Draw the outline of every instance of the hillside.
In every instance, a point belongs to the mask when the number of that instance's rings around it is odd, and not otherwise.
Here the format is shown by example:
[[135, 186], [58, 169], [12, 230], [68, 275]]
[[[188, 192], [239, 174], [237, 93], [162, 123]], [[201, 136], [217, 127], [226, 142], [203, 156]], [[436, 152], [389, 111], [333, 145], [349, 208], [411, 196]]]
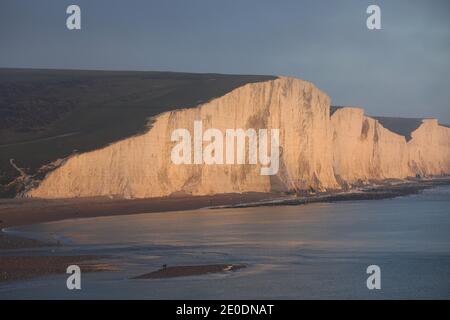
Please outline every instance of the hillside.
[[0, 69], [0, 187], [0, 195], [11, 196], [16, 192], [15, 186], [5, 187], [21, 173], [10, 163], [10, 159], [14, 159], [14, 164], [26, 174], [33, 175], [44, 165], [77, 152], [81, 153], [100, 148], [109, 144], [146, 131], [149, 118], [165, 111], [196, 106], [228, 92], [247, 83], [269, 80], [276, 78], [269, 76], [204, 74], [161, 72], [139, 72], [19, 69]]
[[[330, 116], [330, 99], [328, 95], [307, 81], [292, 78], [280, 77], [273, 80], [247, 84], [197, 107], [168, 111], [155, 117], [151, 129], [144, 134], [132, 137], [97, 150], [73, 156], [52, 172], [41, 182], [31, 184], [24, 195], [42, 198], [63, 198], [105, 196], [116, 196], [128, 198], [145, 198], [169, 196], [175, 194], [204, 195], [251, 192], [305, 192], [332, 191], [388, 179], [400, 179], [445, 175], [450, 173], [450, 129], [439, 125], [437, 120], [430, 119], [422, 121], [412, 133], [409, 142], [406, 137], [388, 129], [378, 120], [365, 115], [364, 110], [360, 108], [340, 107]], [[279, 168], [274, 175], [261, 175], [262, 163], [248, 164], [177, 164], [170, 160], [173, 144], [170, 134], [180, 127], [190, 131], [193, 137], [194, 122], [202, 119], [204, 129], [213, 128], [223, 132], [230, 128], [256, 129], [279, 129]]]

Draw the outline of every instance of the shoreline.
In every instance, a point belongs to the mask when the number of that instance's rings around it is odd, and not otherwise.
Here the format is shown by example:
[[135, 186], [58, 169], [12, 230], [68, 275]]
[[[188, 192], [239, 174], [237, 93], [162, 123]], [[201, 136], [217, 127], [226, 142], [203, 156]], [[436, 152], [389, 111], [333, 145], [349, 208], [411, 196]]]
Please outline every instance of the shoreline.
[[338, 192], [327, 192], [312, 194], [300, 195], [273, 193], [260, 193], [224, 194], [209, 196], [178, 196], [142, 199], [113, 199], [106, 197], [63, 199], [0, 199], [0, 230], [12, 227], [72, 219], [150, 213], [177, 211], [185, 211], [199, 209], [242, 208], [264, 206], [300, 205], [312, 203], [365, 200], [376, 200], [416, 194], [426, 189], [442, 185], [450, 185], [450, 177], [442, 177], [424, 180], [400, 180], [373, 184]]
[[183, 211], [223, 206], [228, 205], [236, 205], [248, 203], [286, 198], [286, 195], [271, 193], [263, 193], [251, 192], [253, 193], [231, 194], [223, 194], [211, 196], [175, 196], [141, 199], [129, 199], [101, 197], [65, 199], [34, 199], [30, 198], [10, 199], [0, 199], [0, 230], [7, 228], [33, 224], [73, 219], [135, 214], [152, 213], [174, 211]]
[[34, 279], [40, 277], [58, 274], [65, 274], [68, 266], [75, 264], [81, 267], [84, 272], [92, 272], [115, 271], [116, 269], [114, 266], [100, 262], [104, 257], [100, 255], [26, 255], [2, 256], [0, 260], [0, 283], [20, 281]]
[[198, 265], [178, 266], [164, 267], [160, 269], [131, 278], [134, 279], [167, 279], [181, 277], [185, 277], [205, 275], [218, 273], [233, 272], [243, 269], [248, 267], [244, 264], [213, 264], [209, 265]]
[[[117, 267], [104, 261], [105, 256], [99, 254], [63, 255], [53, 250], [58, 244], [31, 239], [2, 231], [6, 228], [30, 224], [81, 218], [97, 217], [171, 211], [182, 211], [206, 208], [213, 210], [223, 208], [243, 208], [263, 206], [294, 206], [312, 203], [326, 203], [342, 201], [375, 200], [417, 194], [424, 190], [442, 185], [450, 185], [450, 177], [425, 180], [393, 181], [370, 185], [339, 192], [328, 192], [304, 195], [268, 194], [263, 193], [231, 194], [212, 196], [188, 197], [176, 197], [128, 200], [103, 198], [87, 199], [64, 199], [58, 200], [26, 199], [0, 200], [0, 219], [2, 223], [0, 231], [0, 283], [20, 281], [56, 274], [64, 274], [68, 265], [76, 263], [81, 266], [84, 271], [92, 272], [117, 271]], [[166, 267], [136, 276], [131, 279], [164, 279], [189, 276], [195, 276], [239, 270], [246, 265], [229, 263], [230, 264], [180, 265]]]
[[450, 178], [446, 177], [447, 178], [441, 178], [426, 180], [403, 182], [392, 184], [371, 185], [359, 188], [341, 192], [327, 192], [315, 195], [310, 195], [288, 199], [281, 199], [233, 205], [229, 205], [213, 208], [211, 209], [228, 208], [244, 208], [264, 206], [291, 206], [304, 205], [314, 203], [333, 203], [343, 201], [376, 200], [387, 199], [416, 194], [418, 194], [424, 190], [444, 185], [450, 185]]

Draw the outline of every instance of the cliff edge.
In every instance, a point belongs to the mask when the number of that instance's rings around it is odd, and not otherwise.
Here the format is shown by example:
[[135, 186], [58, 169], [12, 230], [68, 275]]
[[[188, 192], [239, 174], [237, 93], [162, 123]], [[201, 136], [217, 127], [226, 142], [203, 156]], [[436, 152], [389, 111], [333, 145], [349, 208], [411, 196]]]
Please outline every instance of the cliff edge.
[[[361, 108], [339, 108], [330, 116], [330, 97], [310, 83], [299, 79], [281, 77], [274, 80], [247, 84], [195, 108], [183, 109], [166, 112], [154, 117], [146, 133], [117, 142], [101, 149], [74, 155], [50, 173], [36, 186], [26, 192], [25, 196], [48, 198], [63, 198], [97, 196], [119, 196], [129, 198], [143, 198], [163, 196], [180, 193], [195, 195], [209, 195], [223, 193], [309, 191], [338, 189], [356, 183], [393, 178], [402, 179], [409, 177], [450, 174], [450, 128], [440, 126], [436, 120], [426, 120], [411, 134], [412, 139], [407, 141], [405, 137], [383, 127], [378, 120], [365, 115]], [[203, 130], [213, 128], [224, 132], [228, 129], [253, 129], [257, 132], [262, 129], [279, 129], [279, 168], [275, 175], [260, 175], [261, 164], [174, 164], [171, 158], [171, 151], [175, 144], [170, 138], [175, 129], [183, 128], [194, 134], [194, 121], [202, 121]]]

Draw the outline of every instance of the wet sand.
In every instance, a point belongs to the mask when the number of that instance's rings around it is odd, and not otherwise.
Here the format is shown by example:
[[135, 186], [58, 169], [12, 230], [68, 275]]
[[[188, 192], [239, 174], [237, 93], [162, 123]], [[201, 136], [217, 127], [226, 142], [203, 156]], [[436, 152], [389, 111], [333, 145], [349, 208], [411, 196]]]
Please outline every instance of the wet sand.
[[[78, 265], [85, 272], [113, 271], [116, 270], [114, 266], [107, 264], [101, 264], [96, 262], [106, 257], [98, 255], [59, 255], [54, 253], [54, 248], [56, 244], [10, 235], [0, 231], [0, 252], [7, 252], [7, 255], [2, 255], [0, 259], [0, 282], [23, 280], [54, 274], [65, 274], [68, 266], [74, 264]], [[34, 254], [31, 252], [15, 254], [14, 250], [19, 249], [35, 249], [37, 248], [41, 249], [39, 254]], [[41, 252], [47, 248], [48, 250], [44, 255]]]
[[90, 263], [84, 263], [84, 262], [101, 259], [101, 256], [85, 255], [79, 255], [77, 256], [2, 256], [0, 260], [0, 282], [11, 281], [24, 280], [47, 275], [56, 274], [65, 274], [68, 266], [75, 264], [79, 266], [83, 272], [110, 271], [115, 269], [111, 266], [106, 264]]
[[271, 193], [244, 193], [242, 194], [229, 194], [210, 196], [188, 196], [166, 197], [146, 199], [113, 199], [105, 197], [65, 199], [0, 199], [0, 228], [40, 223], [67, 219], [122, 215], [144, 213], [174, 211], [190, 210], [208, 207], [227, 205], [236, 205], [251, 202], [266, 200], [285, 198], [287, 196]]
[[[281, 205], [298, 205], [319, 202], [333, 202], [337, 201], [383, 199], [418, 193], [425, 189], [440, 185], [450, 184], [450, 178], [388, 183], [363, 187], [344, 192], [333, 192], [302, 195], [291, 195], [268, 193], [229, 194], [213, 196], [183, 196], [147, 199], [137, 199], [133, 200], [102, 198], [59, 199], [55, 200], [37, 199], [0, 199], [0, 228], [47, 222], [68, 219], [156, 212], [191, 210], [208, 207], [217, 208], [232, 207], [230, 208]], [[102, 259], [99, 255], [63, 256], [51, 254], [47, 255], [22, 254], [17, 256], [2, 256], [0, 262], [0, 282], [27, 279], [51, 274], [64, 273], [68, 265]], [[140, 279], [150, 279], [200, 275], [211, 273], [223, 272], [230, 268], [236, 270], [246, 266], [227, 264], [224, 265], [172, 266], [136, 277]], [[0, 232], [0, 251], [17, 249], [46, 247], [56, 245], [14, 236]], [[83, 271], [108, 271], [115, 270], [113, 266], [104, 264], [88, 263], [83, 266]]]
[[51, 245], [37, 240], [24, 238], [7, 234], [4, 233], [0, 231], [0, 250], [10, 250], [26, 248], [36, 248], [41, 247], [48, 246]]
[[[186, 210], [229, 204], [237, 204], [249, 201], [257, 201], [266, 199], [279, 198], [280, 195], [256, 193], [230, 194], [211, 197], [172, 197], [149, 199], [139, 199], [133, 200], [101, 198], [67, 199], [50, 200], [42, 199], [0, 199], [0, 228], [32, 224], [69, 219], [130, 214], [171, 211]], [[98, 255], [66, 256], [55, 255], [49, 250], [49, 255], [31, 255], [27, 253], [22, 253], [18, 256], [1, 256], [0, 267], [0, 282], [22, 280], [54, 274], [64, 274], [68, 265], [75, 264], [80, 266], [83, 272], [114, 271], [116, 267], [106, 264], [98, 264], [96, 260], [100, 260], [104, 257]], [[221, 266], [191, 266], [186, 268], [182, 266], [168, 268], [155, 274], [149, 274], [148, 278], [167, 278], [178, 276], [199, 275], [214, 272], [223, 272], [227, 265], [222, 268]], [[0, 251], [9, 250], [55, 246], [56, 244], [13, 236], [0, 231]], [[147, 274], [141, 277], [146, 278]]]
[[244, 268], [246, 268], [246, 266], [242, 264], [218, 264], [214, 265], [202, 265], [184, 266], [164, 267], [159, 270], [144, 274], [134, 278], [135, 279], [159, 279], [180, 277], [193, 276], [234, 271]]
[[256, 193], [226, 194], [210, 196], [179, 196], [144, 199], [128, 199], [101, 197], [66, 199], [0, 199], [0, 228], [32, 224], [69, 219], [120, 215], [159, 212], [193, 210], [208, 207], [238, 207], [280, 205], [297, 205], [318, 202], [330, 202], [352, 200], [373, 200], [396, 197], [420, 192], [425, 189], [440, 185], [450, 185], [450, 177], [425, 180], [418, 180], [383, 182], [357, 188], [347, 191], [327, 192], [308, 194], [291, 195], [276, 193]]

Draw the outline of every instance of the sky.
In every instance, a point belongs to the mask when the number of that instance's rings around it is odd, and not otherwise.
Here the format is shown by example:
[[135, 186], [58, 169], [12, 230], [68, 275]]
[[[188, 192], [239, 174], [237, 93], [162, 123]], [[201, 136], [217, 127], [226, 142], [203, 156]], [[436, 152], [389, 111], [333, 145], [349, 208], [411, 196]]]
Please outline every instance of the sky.
[[[389, 1], [343, 0], [338, 1], [320, 0], [116, 0], [0, 0], [0, 67], [121, 70], [142, 70], [244, 74], [262, 74], [292, 76], [311, 81], [331, 97], [333, 105], [360, 106], [370, 115], [438, 118], [441, 123], [450, 124], [450, 0], [393, 0]], [[66, 27], [66, 9], [72, 3], [81, 7], [81, 30], [70, 31]], [[381, 30], [370, 30], [366, 27], [367, 7], [376, 3], [381, 9]]]

